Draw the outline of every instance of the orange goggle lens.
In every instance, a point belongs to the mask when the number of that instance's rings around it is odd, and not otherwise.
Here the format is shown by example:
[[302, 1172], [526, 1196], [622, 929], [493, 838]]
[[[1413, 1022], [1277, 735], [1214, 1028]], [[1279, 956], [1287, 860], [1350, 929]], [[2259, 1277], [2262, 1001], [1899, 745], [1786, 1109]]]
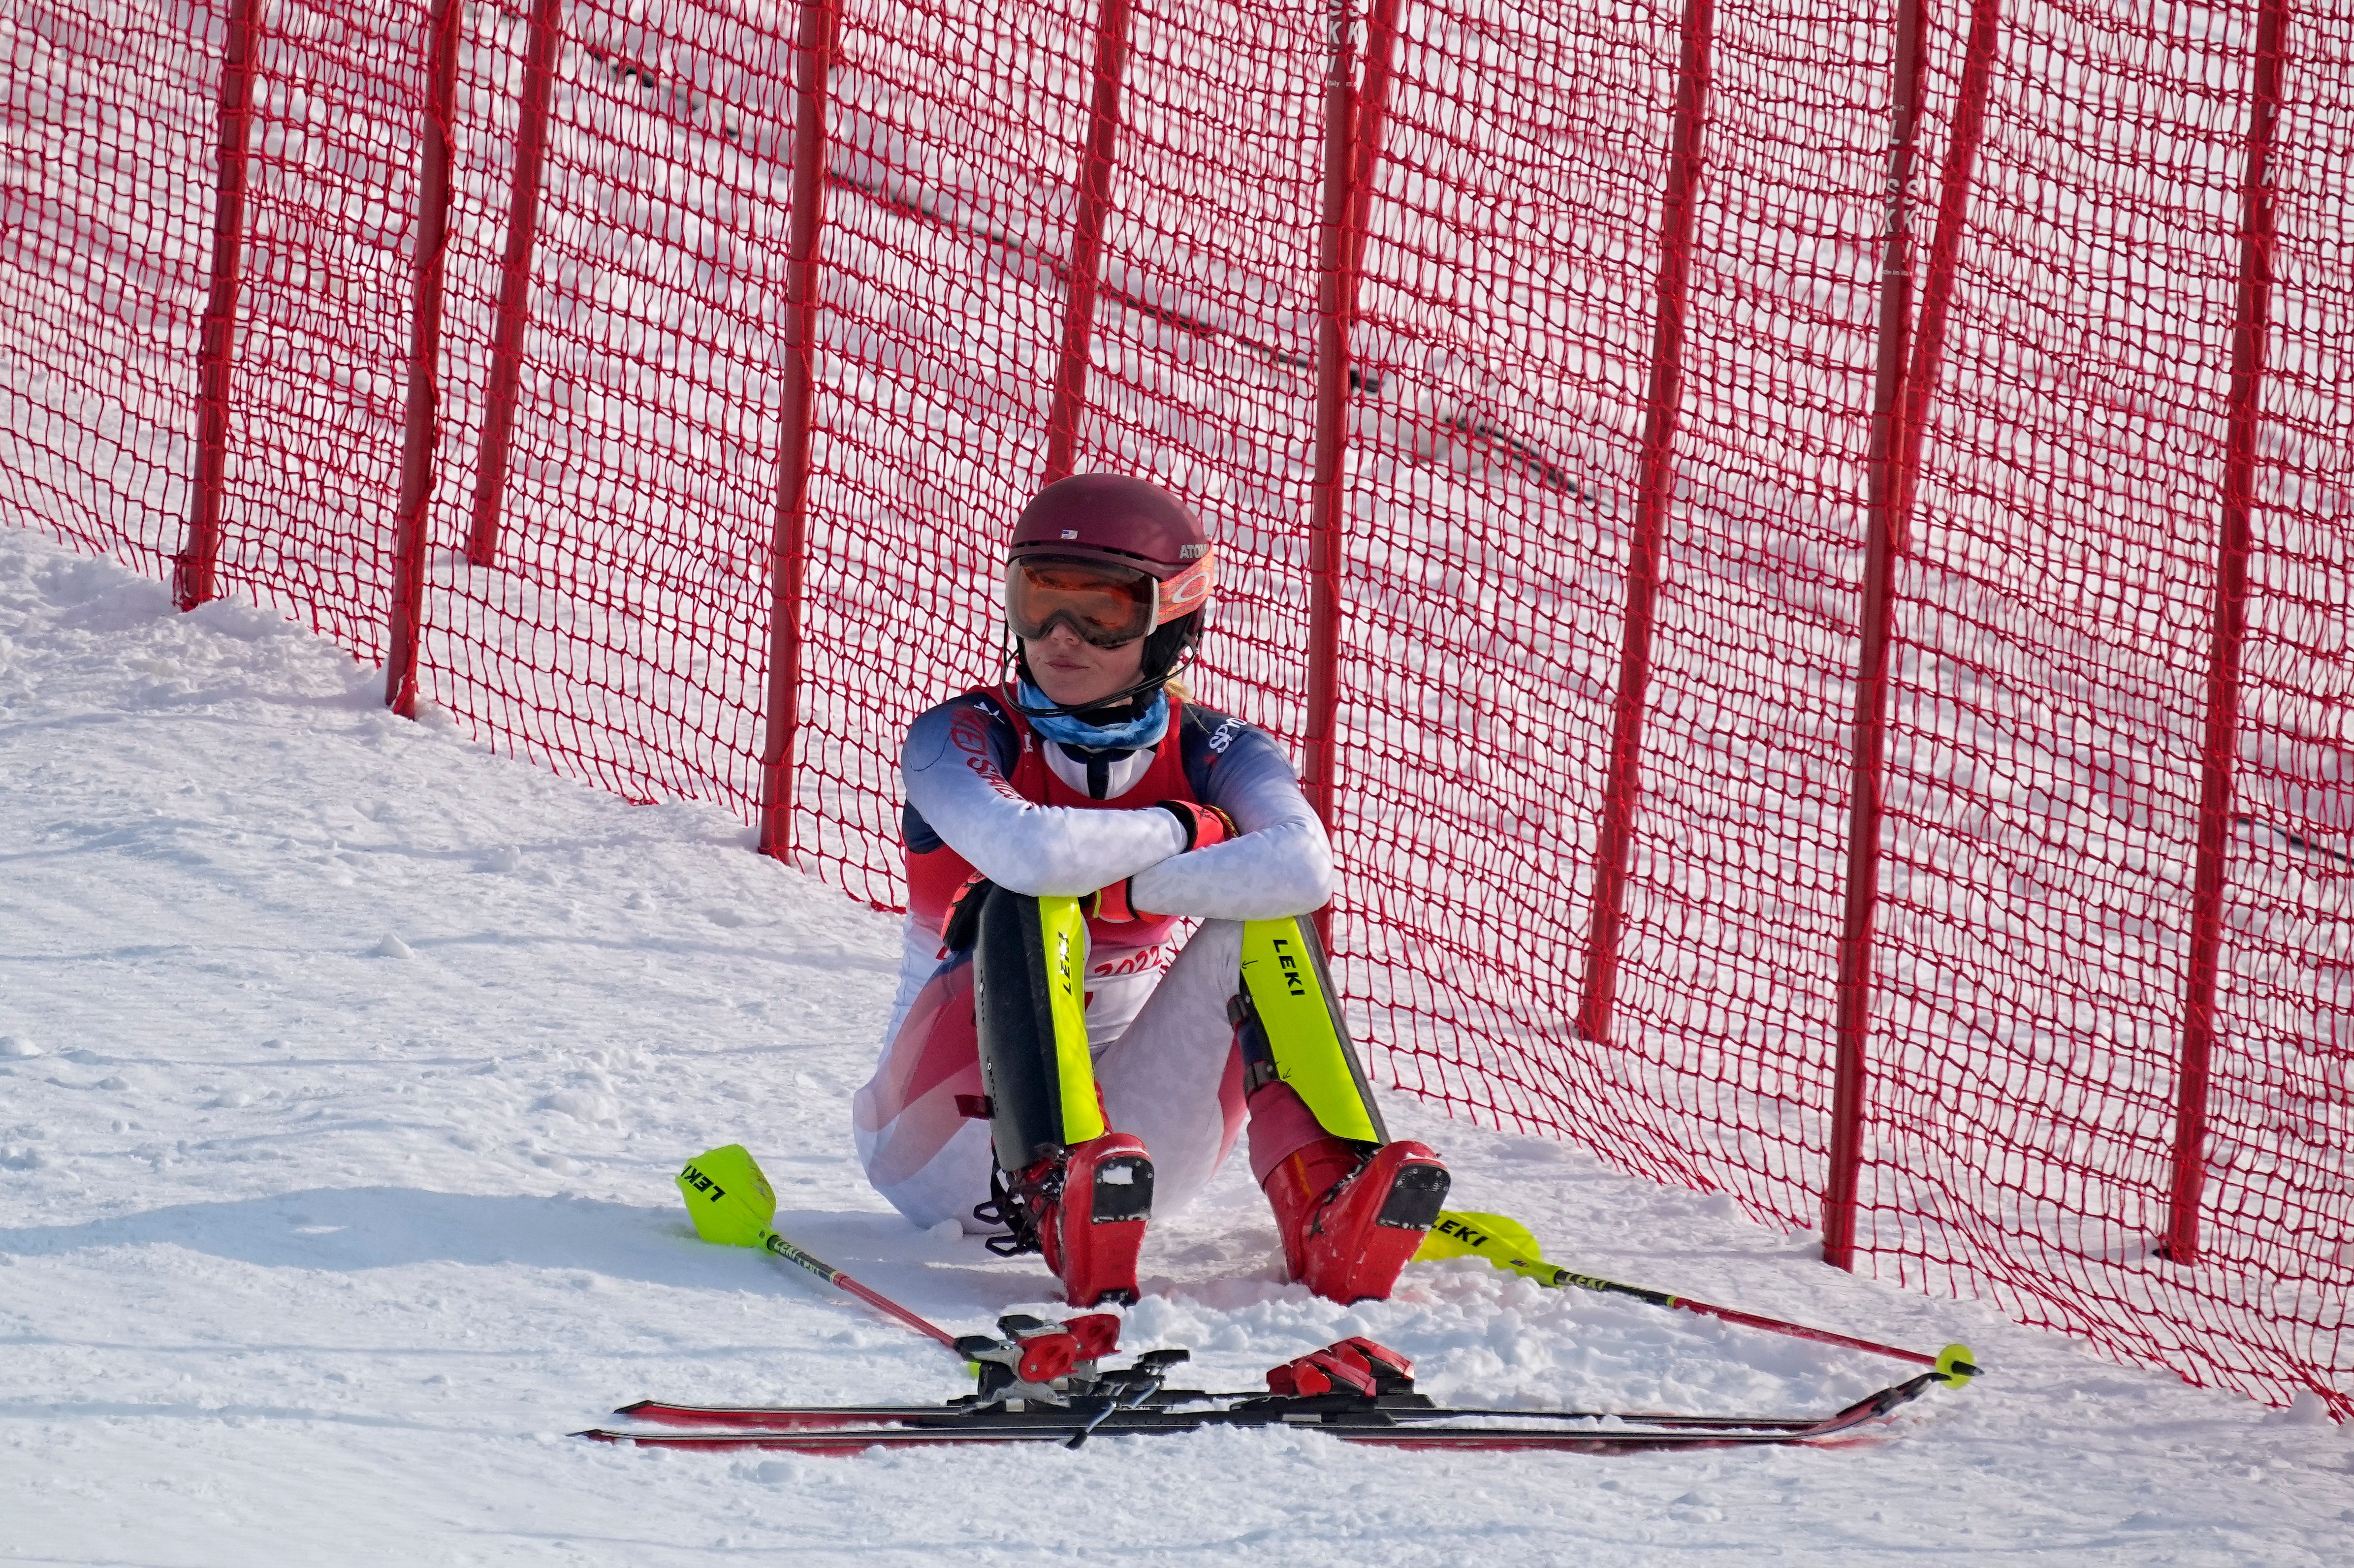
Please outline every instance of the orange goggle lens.
[[1008, 624], [1014, 634], [1024, 639], [1044, 637], [1057, 621], [1066, 622], [1078, 637], [1099, 647], [1117, 647], [1146, 635], [1155, 625], [1159, 585], [1143, 572], [1101, 563], [1030, 558], [1008, 563], [1005, 577], [1005, 604]]

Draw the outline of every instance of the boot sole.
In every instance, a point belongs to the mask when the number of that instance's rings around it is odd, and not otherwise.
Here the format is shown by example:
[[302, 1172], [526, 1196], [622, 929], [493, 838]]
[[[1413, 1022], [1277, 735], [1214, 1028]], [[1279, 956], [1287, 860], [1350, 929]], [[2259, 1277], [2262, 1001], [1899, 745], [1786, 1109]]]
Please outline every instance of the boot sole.
[[1149, 1158], [1143, 1155], [1118, 1156], [1097, 1166], [1091, 1200], [1091, 1220], [1095, 1224], [1148, 1219], [1152, 1203], [1153, 1169]]
[[1404, 1156], [1389, 1170], [1388, 1185], [1370, 1225], [1363, 1226], [1347, 1255], [1327, 1256], [1321, 1267], [1311, 1267], [1309, 1284], [1317, 1294], [1343, 1304], [1388, 1298], [1401, 1269], [1439, 1213], [1451, 1185], [1451, 1176], [1433, 1154], [1399, 1152]]
[[[1150, 1218], [1154, 1185], [1151, 1159], [1130, 1140], [1137, 1151], [1108, 1154], [1094, 1164], [1087, 1179], [1086, 1251], [1090, 1260], [1085, 1273], [1095, 1282], [1108, 1276], [1122, 1283], [1098, 1285], [1087, 1294], [1072, 1288], [1067, 1277], [1066, 1301], [1076, 1307], [1091, 1308], [1107, 1304], [1131, 1305], [1140, 1298], [1135, 1284], [1135, 1263]], [[1096, 1225], [1122, 1227], [1106, 1234], [1094, 1232]], [[1063, 1234], [1066, 1242], [1079, 1240], [1067, 1228]], [[1066, 1225], [1078, 1217], [1066, 1211]]]
[[1427, 1231], [1437, 1220], [1451, 1185], [1451, 1177], [1443, 1165], [1416, 1161], [1400, 1165], [1375, 1224], [1383, 1227]]

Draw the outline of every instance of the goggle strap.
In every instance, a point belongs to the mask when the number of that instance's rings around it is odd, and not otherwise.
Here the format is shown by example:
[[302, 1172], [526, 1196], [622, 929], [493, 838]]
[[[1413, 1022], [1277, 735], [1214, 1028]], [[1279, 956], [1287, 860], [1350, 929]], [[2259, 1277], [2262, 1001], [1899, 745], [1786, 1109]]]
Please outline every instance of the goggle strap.
[[1205, 551], [1201, 559], [1159, 584], [1155, 626], [1169, 623], [1202, 606], [1208, 599], [1214, 582], [1214, 555]]

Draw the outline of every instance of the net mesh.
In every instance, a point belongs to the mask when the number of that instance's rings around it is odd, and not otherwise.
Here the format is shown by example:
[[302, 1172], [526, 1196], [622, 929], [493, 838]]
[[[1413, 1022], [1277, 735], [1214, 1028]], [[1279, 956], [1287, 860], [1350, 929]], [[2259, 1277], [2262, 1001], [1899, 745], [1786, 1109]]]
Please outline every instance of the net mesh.
[[560, 6], [547, 67], [540, 200], [517, 310], [511, 442], [495, 473], [484, 470], [529, 45], [530, 0], [470, 8], [459, 75], [446, 294], [443, 417], [419, 657], [421, 694], [504, 748], [586, 777], [631, 799], [716, 798], [742, 802], [755, 793], [777, 441], [775, 340], [781, 319], [781, 259], [790, 216], [790, 48], [771, 33], [766, 7], [718, 5], [671, 9], [577, 2]]
[[[1892, 0], [1404, 0], [1364, 202], [1343, 519], [1334, 929], [1339, 977], [1380, 1076], [1485, 1123], [1586, 1143], [1622, 1169], [1729, 1193], [1765, 1220], [1817, 1223], [1827, 1172], [1895, 13]], [[2278, 1402], [2307, 1391], [2354, 1410], [2354, 765], [2348, 579], [2354, 21], [2290, 7], [2270, 158], [2274, 207], [2226, 853], [2200, 1259], [2159, 1257], [2172, 1183], [2243, 245], [2259, 5], [2036, 0], [1999, 16], [1974, 161], [1952, 165], [1951, 302], [1896, 575], [1858, 1266], [1914, 1287], [1984, 1297], [2115, 1352]], [[844, 0], [830, 81], [792, 842], [801, 864], [869, 904], [895, 906], [896, 747], [907, 721], [1002, 668], [999, 542], [1045, 470], [1099, 29], [1125, 11], [1128, 51], [1076, 464], [1153, 475], [1211, 518], [1222, 553], [1204, 700], [1303, 741], [1324, 92], [1332, 37], [1324, 7]], [[424, 699], [500, 747], [636, 798], [758, 804], [777, 522], [799, 9], [778, 0], [499, 0], [463, 7], [418, 680]], [[234, 298], [217, 584], [385, 658], [433, 31], [425, 0], [15, 6], [1, 26], [0, 495], [10, 517], [163, 577], [193, 507], [207, 298]], [[1661, 303], [1664, 193], [1686, 29], [1708, 20], [1703, 119], [1614, 1014], [1606, 1044], [1577, 1025]], [[1947, 186], [1972, 6], [1934, 7], [1913, 186], [1921, 256]], [[215, 277], [222, 60], [249, 23], [251, 93], [233, 297]], [[545, 97], [539, 199], [515, 205], [527, 102]]]
[[0, 306], [8, 320], [0, 345], [0, 491], [13, 524], [39, 526], [89, 552], [113, 555], [151, 576], [164, 576], [179, 540], [194, 454], [193, 376], [213, 215], [208, 201], [222, 29], [188, 26], [189, 18], [133, 1], [99, 5], [23, 4], [0, 21], [6, 49], [5, 136], [0, 164]]
[[[2188, 980], [2241, 250], [2241, 190], [2254, 66], [2255, 13], [2153, 7], [2129, 30], [2103, 7], [2048, 5], [2010, 22], [1993, 64], [1988, 126], [1959, 245], [1945, 374], [1925, 441], [1912, 552], [1900, 574], [1879, 975], [1885, 1000], [1866, 1181], [1870, 1250], [1901, 1280], [1991, 1293], [2013, 1312], [2161, 1361], [2208, 1360], [2213, 1376], [2251, 1391], [2343, 1387], [2349, 1104], [2317, 960], [2344, 939], [2344, 870], [2310, 812], [2320, 792], [2296, 781], [2343, 761], [2345, 673], [2319, 648], [2285, 643], [2277, 630], [2345, 624], [2344, 583], [2312, 552], [2317, 514], [2282, 485], [2281, 463], [2342, 460], [2311, 425], [2312, 392], [2264, 391], [2264, 414], [2302, 406], [2262, 450], [2240, 754], [2239, 830], [2227, 840], [2227, 906], [2201, 1268], [2158, 1260], [2172, 1192], [2177, 1065]], [[2282, 371], [2343, 340], [2347, 277], [2309, 247], [2281, 281], [2271, 355]], [[2310, 160], [2313, 100], [2327, 72], [2291, 77], [2285, 154]], [[2269, 1330], [2214, 1340], [2223, 1324], [2261, 1319]]]

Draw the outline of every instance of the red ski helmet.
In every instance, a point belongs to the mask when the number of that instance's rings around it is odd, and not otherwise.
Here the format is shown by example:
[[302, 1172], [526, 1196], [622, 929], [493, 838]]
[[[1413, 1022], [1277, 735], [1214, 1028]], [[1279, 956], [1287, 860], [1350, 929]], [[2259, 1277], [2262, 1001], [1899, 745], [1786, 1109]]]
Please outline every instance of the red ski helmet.
[[1160, 584], [1157, 624], [1167, 625], [1207, 605], [1214, 578], [1214, 552], [1200, 520], [1179, 499], [1150, 481], [1123, 475], [1097, 473], [1070, 476], [1047, 486], [1026, 507], [1016, 523], [1007, 557], [1009, 563], [1034, 556], [1095, 561], [1140, 571]]
[[[1059, 559], [1114, 569], [1106, 576], [1126, 576], [1140, 594], [1135, 607], [1147, 629], [1139, 682], [1089, 706], [1097, 712], [1157, 689], [1198, 643], [1214, 578], [1214, 552], [1200, 520], [1178, 498], [1152, 482], [1129, 476], [1099, 473], [1071, 476], [1050, 484], [1034, 497], [1017, 520], [1008, 550], [1005, 607], [1009, 631], [1020, 638], [1014, 609], [1022, 578]], [[1016, 647], [1016, 668], [1028, 678], [1026, 656]], [[1076, 711], [1053, 706], [1030, 713]], [[1091, 637], [1075, 619], [1072, 629]], [[1038, 563], [1025, 574], [1024, 562]]]

